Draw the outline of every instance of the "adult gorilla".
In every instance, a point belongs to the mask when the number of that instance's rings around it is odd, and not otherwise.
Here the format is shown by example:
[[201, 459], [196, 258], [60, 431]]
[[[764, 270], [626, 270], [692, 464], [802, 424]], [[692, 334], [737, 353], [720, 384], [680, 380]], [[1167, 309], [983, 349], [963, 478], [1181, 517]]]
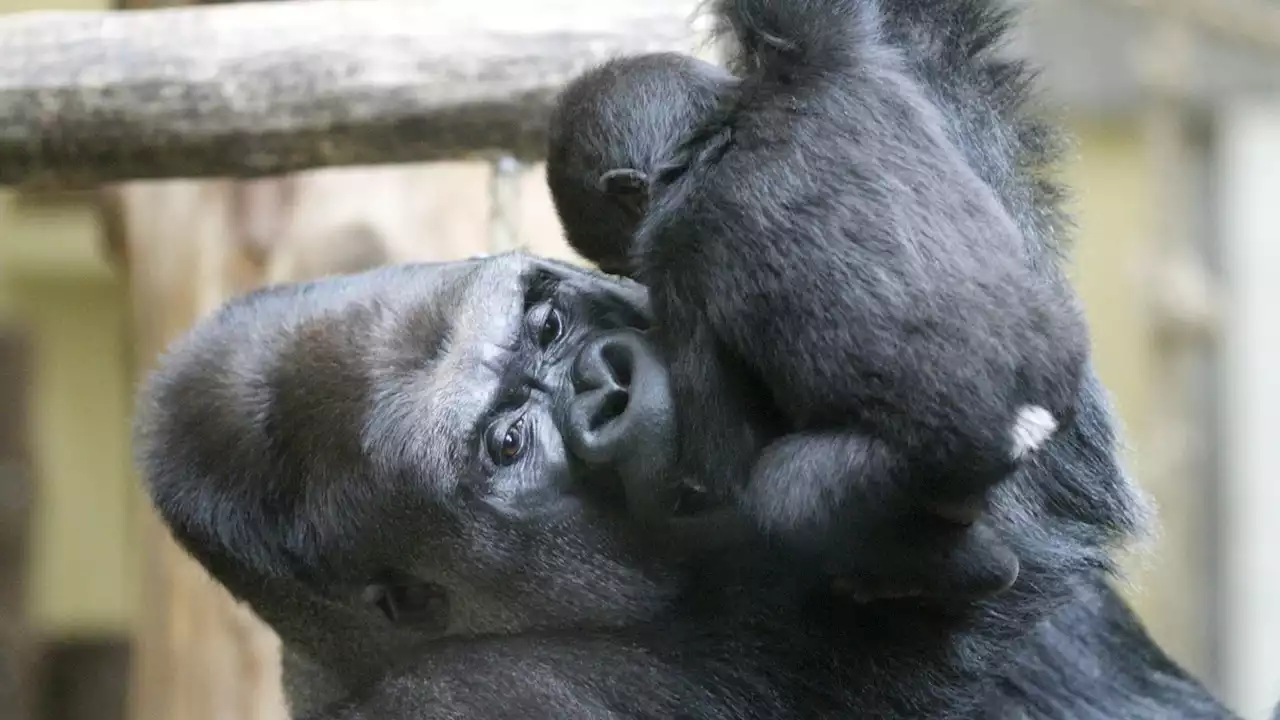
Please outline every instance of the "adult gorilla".
[[1080, 398], [1080, 419], [996, 494], [995, 509], [1024, 563], [1014, 588], [982, 603], [942, 609], [903, 601], [858, 605], [833, 596], [810, 571], [744, 539], [690, 546], [673, 527], [643, 526], [623, 519], [623, 485], [652, 482], [671, 468], [672, 408], [666, 369], [648, 344], [646, 294], [634, 284], [520, 254], [467, 262], [393, 267], [355, 276], [262, 290], [232, 302], [174, 346], [142, 395], [138, 454], [155, 502], [182, 545], [281, 634], [286, 648], [286, 681], [296, 714], [324, 718], [696, 718], [877, 717], [1228, 717], [1227, 713], [1158, 650], [1106, 582], [1110, 547], [1135, 528], [1138, 503], [1115, 461], [1111, 420], [1101, 388], [1090, 374]]

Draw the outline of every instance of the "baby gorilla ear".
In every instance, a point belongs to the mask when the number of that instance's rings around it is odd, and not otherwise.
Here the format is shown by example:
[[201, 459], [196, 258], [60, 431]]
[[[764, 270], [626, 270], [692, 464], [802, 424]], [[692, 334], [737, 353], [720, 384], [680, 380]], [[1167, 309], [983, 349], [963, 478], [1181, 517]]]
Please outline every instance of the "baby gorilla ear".
[[604, 172], [597, 181], [597, 187], [602, 193], [621, 206], [628, 212], [638, 216], [643, 214], [646, 208], [649, 192], [649, 179], [647, 173], [631, 168], [618, 168]]
[[630, 168], [617, 168], [606, 172], [600, 177], [597, 184], [600, 191], [611, 196], [623, 196], [639, 194], [647, 194], [648, 178], [646, 174], [638, 170]]

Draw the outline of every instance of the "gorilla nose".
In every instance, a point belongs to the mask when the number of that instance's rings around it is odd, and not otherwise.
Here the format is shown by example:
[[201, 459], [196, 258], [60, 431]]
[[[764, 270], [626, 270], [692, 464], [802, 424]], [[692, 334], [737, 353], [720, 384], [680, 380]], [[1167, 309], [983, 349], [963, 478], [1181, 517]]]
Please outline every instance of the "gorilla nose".
[[567, 433], [572, 449], [579, 458], [590, 464], [601, 464], [613, 462], [632, 445], [645, 443], [637, 436], [652, 419], [646, 407], [654, 404], [645, 400], [646, 385], [652, 385], [661, 369], [656, 357], [641, 334], [631, 331], [620, 331], [594, 339], [581, 350], [573, 365], [573, 379], [575, 394], [570, 406]]

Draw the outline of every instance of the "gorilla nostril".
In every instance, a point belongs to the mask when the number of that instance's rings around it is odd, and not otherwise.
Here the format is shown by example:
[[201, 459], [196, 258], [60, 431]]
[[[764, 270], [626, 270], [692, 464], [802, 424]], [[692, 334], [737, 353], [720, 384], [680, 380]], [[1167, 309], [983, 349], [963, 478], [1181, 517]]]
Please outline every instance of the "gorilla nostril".
[[[622, 388], [630, 387], [632, 378], [633, 366], [633, 359], [632, 352], [620, 342], [613, 342], [605, 345], [601, 352], [602, 357], [616, 382]], [[625, 394], [623, 394], [623, 403], [625, 406]]]
[[580, 392], [604, 388], [619, 390], [625, 390], [630, 387], [633, 379], [635, 358], [635, 350], [626, 336], [608, 336], [594, 340], [582, 350], [575, 362], [573, 370], [574, 388]]
[[619, 390], [615, 390], [607, 393], [603, 400], [597, 406], [591, 414], [588, 424], [590, 431], [597, 431], [618, 418], [625, 412], [629, 398], [626, 392]]
[[580, 458], [591, 463], [609, 462], [622, 447], [629, 430], [628, 409], [630, 398], [628, 393], [615, 387], [601, 387], [580, 393], [574, 399], [569, 410], [567, 439], [573, 452]]

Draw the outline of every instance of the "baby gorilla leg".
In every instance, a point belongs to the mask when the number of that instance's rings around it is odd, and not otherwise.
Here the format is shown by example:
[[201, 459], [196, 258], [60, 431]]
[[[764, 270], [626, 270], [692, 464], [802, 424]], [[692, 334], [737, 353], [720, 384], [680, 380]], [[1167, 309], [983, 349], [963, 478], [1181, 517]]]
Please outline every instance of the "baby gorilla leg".
[[[765, 449], [754, 467], [741, 500], [746, 511], [767, 534], [820, 563], [835, 576], [837, 585], [864, 601], [900, 597], [920, 597], [960, 600], [986, 597], [1006, 590], [1018, 578], [1019, 560], [979, 514], [962, 520], [933, 509], [937, 504], [928, 489], [937, 485], [904, 477], [908, 465], [885, 443], [850, 431], [800, 432], [780, 438]], [[980, 507], [985, 497], [970, 498], [966, 505]]]

